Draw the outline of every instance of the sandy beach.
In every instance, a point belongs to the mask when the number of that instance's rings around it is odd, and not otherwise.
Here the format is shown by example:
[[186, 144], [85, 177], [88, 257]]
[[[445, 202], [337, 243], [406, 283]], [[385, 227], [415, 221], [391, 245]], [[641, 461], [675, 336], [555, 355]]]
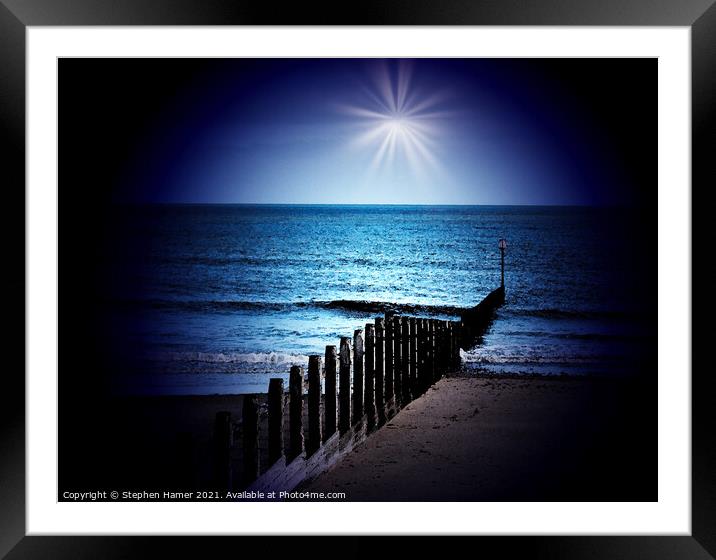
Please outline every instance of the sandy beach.
[[[656, 446], [655, 413], [649, 416], [645, 403], [656, 401], [641, 383], [599, 378], [573, 377], [504, 378], [446, 377], [435, 384], [328, 470], [299, 488], [330, 492], [343, 491], [349, 501], [650, 501], [656, 499]], [[130, 490], [183, 490], [214, 489], [212, 437], [216, 412], [229, 411], [237, 425], [232, 453], [235, 487], [240, 487], [242, 458], [241, 433], [241, 394], [239, 395], [122, 397], [105, 404], [103, 413], [107, 419], [103, 439], [94, 443], [91, 461], [86, 462], [74, 481], [68, 476], [68, 488], [120, 488]], [[261, 471], [267, 469], [267, 416], [262, 412], [260, 425]]]
[[588, 378], [541, 378], [519, 379], [477, 378], [444, 378], [423, 396], [411, 403], [385, 426], [329, 471], [303, 487], [315, 491], [344, 491], [349, 501], [577, 501], [656, 500], [655, 430], [651, 424], [653, 437], [646, 436], [643, 430], [646, 426], [630, 416], [628, 406], [636, 388], [623, 381]]

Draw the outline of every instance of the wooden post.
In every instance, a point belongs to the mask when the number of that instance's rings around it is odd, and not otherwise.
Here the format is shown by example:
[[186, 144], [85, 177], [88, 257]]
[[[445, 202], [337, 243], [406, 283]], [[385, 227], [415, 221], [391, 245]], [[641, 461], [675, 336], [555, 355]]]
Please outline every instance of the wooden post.
[[[469, 347], [467, 343], [468, 339], [467, 326], [463, 322], [461, 318], [459, 326], [459, 345], [458, 343], [459, 348], [465, 350]], [[458, 353], [459, 355], [459, 350]]]
[[349, 337], [341, 337], [340, 343], [339, 364], [339, 416], [338, 420], [340, 433], [343, 434], [349, 430], [351, 425], [351, 417], [350, 413], [351, 407], [351, 345]]
[[[299, 366], [292, 366], [290, 371], [289, 384], [289, 447], [286, 459], [287, 464], [303, 453], [303, 369]], [[309, 371], [311, 360], [313, 357], [309, 357]], [[320, 377], [319, 379], [319, 399], [320, 397]], [[317, 355], [315, 358], [320, 359]]]
[[436, 354], [438, 367], [438, 374], [439, 378], [443, 377], [445, 371], [444, 354], [444, 321], [440, 320], [437, 323], [437, 334], [436, 338], [437, 342]]
[[455, 365], [456, 369], [459, 369], [461, 365], [461, 357], [460, 353], [462, 341], [462, 325], [461, 321], [454, 321], [455, 335], [455, 342], [454, 355]]
[[414, 382], [415, 392], [416, 396], [422, 394], [424, 390], [423, 376], [424, 368], [422, 360], [423, 344], [423, 319], [417, 317], [416, 321], [415, 344], [415, 356], [416, 364]]
[[446, 321], [446, 360], [448, 369], [448, 373], [453, 371], [453, 358], [454, 354], [453, 343], [453, 328], [452, 321]]
[[421, 320], [417, 317], [411, 331], [412, 333], [412, 348], [414, 364], [414, 369], [412, 372], [413, 399], [422, 394], [419, 381], [420, 369], [420, 326]]
[[259, 413], [257, 395], [246, 395], [243, 398], [242, 416], [243, 438], [243, 480], [244, 486], [247, 486], [257, 478], [259, 474]]
[[428, 353], [429, 351], [428, 367], [430, 383], [432, 385], [437, 379], [435, 356], [435, 319], [428, 319]]
[[284, 419], [283, 415], [284, 403], [284, 381], [280, 378], [272, 378], [269, 380], [268, 399], [268, 466], [270, 466], [283, 457], [284, 439], [283, 435], [284, 431]]
[[446, 354], [447, 342], [446, 321], [440, 321], [440, 342], [441, 372], [441, 377], [443, 377], [447, 371], [447, 365]]
[[423, 367], [421, 372], [422, 384], [424, 390], [426, 391], [430, 386], [432, 382], [432, 377], [430, 369], [429, 334], [429, 319], [423, 319], [423, 325], [422, 340], [421, 344], [422, 346], [421, 350], [423, 363]]
[[387, 356], [387, 343], [385, 339], [386, 325], [382, 316], [375, 319], [375, 378], [374, 382], [375, 404], [377, 419], [381, 424], [385, 418], [385, 376]]
[[367, 420], [367, 426], [369, 430], [373, 429], [376, 423], [375, 398], [376, 360], [376, 346], [375, 327], [371, 324], [366, 324], [365, 329], [365, 349], [364, 360], [365, 380], [364, 409]]
[[215, 419], [213, 440], [214, 452], [214, 482], [217, 488], [222, 491], [230, 491], [232, 488], [232, 479], [231, 448], [233, 444], [233, 426], [230, 412], [226, 411], [221, 411], [216, 413]]
[[[310, 355], [308, 366], [308, 436], [306, 444], [306, 453], [309, 457], [319, 449], [321, 440], [321, 357], [318, 355]], [[291, 427], [293, 431], [293, 422]]]
[[459, 334], [459, 339], [458, 344], [460, 348], [466, 348], [470, 346], [467, 343], [468, 339], [467, 332], [467, 326], [463, 315], [461, 315], [459, 321], [460, 325]]
[[402, 324], [401, 317], [395, 316], [393, 319], [393, 357], [394, 363], [393, 374], [393, 394], [396, 405], [396, 409], [400, 407], [403, 393], [402, 392]]
[[459, 368], [459, 349], [458, 351], [459, 326], [456, 321], [451, 321], [451, 356], [452, 370], [455, 371]]
[[418, 362], [418, 320], [414, 317], [409, 318], [410, 328], [410, 374], [409, 385], [411, 397], [413, 398], [417, 397], [420, 393], [417, 382]]
[[441, 321], [441, 325], [443, 336], [442, 352], [443, 356], [443, 375], [445, 375], [448, 371], [450, 363], [449, 364], [448, 349], [448, 338], [447, 321]]
[[448, 329], [449, 325], [448, 321], [442, 321], [442, 352], [443, 372], [443, 376], [449, 372], [449, 333]]
[[452, 358], [451, 345], [451, 336], [450, 321], [445, 320], [444, 323], [444, 354], [445, 374], [446, 374], [452, 371], [451, 362]]
[[401, 368], [402, 402], [404, 406], [411, 402], [412, 398], [410, 387], [410, 359], [411, 355], [410, 342], [411, 335], [410, 326], [410, 321], [408, 317], [401, 317]]
[[384, 354], [385, 358], [384, 395], [385, 402], [389, 402], [393, 398], [394, 392], [394, 373], [395, 369], [394, 364], [394, 316], [390, 313], [386, 313], [385, 318], [385, 347]]
[[437, 381], [442, 377], [441, 373], [440, 364], [440, 321], [436, 319], [433, 326], [434, 330], [433, 333], [434, 361], [434, 380]]
[[449, 334], [448, 359], [451, 373], [455, 368], [455, 362], [454, 358], [455, 354], [455, 341], [456, 331], [454, 321], [448, 321], [447, 325]]
[[336, 431], [336, 401], [337, 397], [336, 388], [336, 372], [337, 352], [335, 344], [326, 346], [325, 361], [325, 386], [324, 409], [324, 419], [325, 423], [323, 433], [323, 440], [324, 442], [332, 436]]
[[364, 350], [363, 329], [358, 329], [354, 331], [353, 353], [354, 357], [353, 362], [353, 401], [352, 405], [353, 411], [353, 424], [359, 423], [362, 419], [364, 412]]

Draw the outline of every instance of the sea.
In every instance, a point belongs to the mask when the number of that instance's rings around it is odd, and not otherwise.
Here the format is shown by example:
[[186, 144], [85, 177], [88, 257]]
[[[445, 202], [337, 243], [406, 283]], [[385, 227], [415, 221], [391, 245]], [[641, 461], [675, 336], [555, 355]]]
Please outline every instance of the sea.
[[500, 284], [500, 239], [506, 239], [505, 266], [506, 301], [478, 346], [461, 349], [463, 375], [630, 375], [645, 358], [656, 354], [656, 291], [643, 288], [650, 264], [636, 258], [633, 242], [634, 210], [624, 208], [512, 206], [172, 205], [117, 206], [111, 262], [105, 283], [111, 360], [120, 365], [115, 390], [140, 394], [224, 394], [266, 391], [271, 376], [287, 379], [291, 365], [307, 366], [308, 354], [324, 354], [325, 348], [389, 310], [416, 316], [458, 319], [462, 310], [474, 306]]

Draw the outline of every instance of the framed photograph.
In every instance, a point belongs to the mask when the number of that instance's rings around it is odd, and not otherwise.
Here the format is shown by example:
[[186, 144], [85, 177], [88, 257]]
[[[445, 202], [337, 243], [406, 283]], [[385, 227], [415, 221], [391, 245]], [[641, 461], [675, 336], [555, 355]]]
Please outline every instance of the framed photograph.
[[[6, 1], [1, 8], [3, 77], [3, 139], [9, 208], [24, 208], [25, 244], [9, 251], [27, 286], [23, 311], [25, 362], [7, 373], [0, 552], [13, 559], [31, 556], [104, 557], [165, 553], [177, 543], [137, 536], [471, 535], [490, 551], [540, 557], [709, 558], [716, 553], [713, 443], [707, 428], [713, 389], [693, 360], [701, 332], [691, 329], [693, 295], [704, 292], [697, 283], [692, 184], [706, 179], [714, 146], [712, 99], [715, 10], [709, 3], [558, 6], [547, 1], [529, 10], [454, 2], [439, 10], [422, 5], [364, 6], [354, 21], [312, 10], [274, 14], [253, 5], [183, 3], [171, 9]], [[216, 541], [180, 540], [178, 554], [205, 553]], [[280, 540], [281, 553], [292, 554], [296, 541]], [[248, 538], [246, 551], [265, 546]]]

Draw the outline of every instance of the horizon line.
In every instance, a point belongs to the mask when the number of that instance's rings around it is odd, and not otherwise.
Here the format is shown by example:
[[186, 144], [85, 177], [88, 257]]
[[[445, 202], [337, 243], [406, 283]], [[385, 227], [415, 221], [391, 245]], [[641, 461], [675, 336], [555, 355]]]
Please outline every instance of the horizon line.
[[170, 205], [193, 206], [347, 206], [363, 206], [367, 207], [378, 206], [393, 206], [398, 207], [402, 206], [427, 207], [566, 207], [599, 207], [603, 208], [614, 207], [629, 207], [634, 205], [623, 203], [589, 204], [585, 203], [570, 203], [566, 204], [560, 203], [534, 203], [510, 203], [506, 204], [490, 203], [461, 204], [451, 203], [345, 203], [279, 202], [185, 202], [157, 201], [119, 201], [113, 203], [120, 205]]

